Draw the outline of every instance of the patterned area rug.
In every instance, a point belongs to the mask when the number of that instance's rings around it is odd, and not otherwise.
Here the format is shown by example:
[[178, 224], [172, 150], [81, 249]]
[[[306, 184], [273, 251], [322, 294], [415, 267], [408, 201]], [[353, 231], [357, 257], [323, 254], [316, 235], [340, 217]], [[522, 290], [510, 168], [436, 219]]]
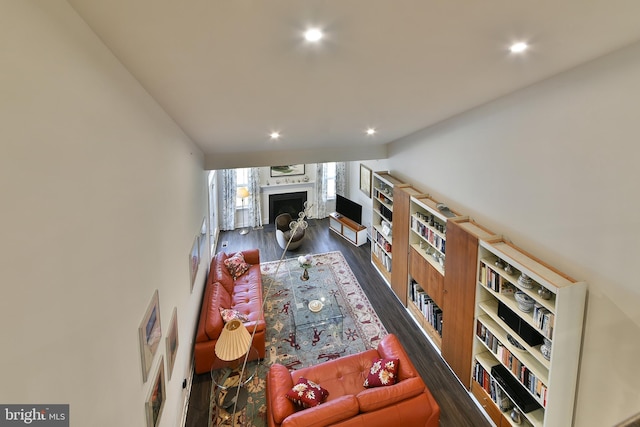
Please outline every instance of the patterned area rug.
[[[212, 390], [210, 426], [229, 425], [253, 427], [266, 426], [265, 379], [270, 365], [278, 362], [293, 370], [376, 347], [380, 340], [387, 332], [375, 313], [343, 256], [339, 251], [312, 255], [311, 266], [308, 270], [309, 280], [302, 280], [303, 270], [296, 258], [285, 259], [278, 268], [279, 261], [262, 263], [263, 295], [265, 299], [265, 317], [267, 326], [266, 341], [266, 359], [259, 364], [257, 374], [247, 385], [249, 395], [246, 409], [236, 412], [234, 424], [227, 412], [216, 410], [215, 399], [217, 390]], [[306, 320], [303, 312], [294, 315], [294, 310], [308, 307], [307, 295], [322, 295], [325, 306], [322, 310], [332, 309], [336, 315], [329, 316], [327, 311], [322, 313], [328, 318], [316, 322], [312, 316]]]

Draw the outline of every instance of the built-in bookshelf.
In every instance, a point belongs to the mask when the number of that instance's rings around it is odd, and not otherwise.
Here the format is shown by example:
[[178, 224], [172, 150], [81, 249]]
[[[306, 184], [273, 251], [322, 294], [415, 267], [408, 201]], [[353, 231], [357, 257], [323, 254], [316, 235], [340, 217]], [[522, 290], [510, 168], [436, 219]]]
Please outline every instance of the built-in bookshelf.
[[373, 172], [372, 181], [372, 222], [371, 261], [389, 286], [391, 286], [391, 279], [393, 252], [393, 221], [394, 199], [394, 186], [403, 184], [403, 182], [394, 177], [388, 172]]
[[472, 389], [474, 396], [485, 399], [483, 406], [493, 405], [487, 412], [497, 424], [503, 417], [520, 419], [520, 425], [547, 426], [572, 425], [573, 410], [586, 290], [586, 284], [571, 278], [502, 239], [480, 241], [478, 257], [475, 321], [475, 339], [473, 348]]

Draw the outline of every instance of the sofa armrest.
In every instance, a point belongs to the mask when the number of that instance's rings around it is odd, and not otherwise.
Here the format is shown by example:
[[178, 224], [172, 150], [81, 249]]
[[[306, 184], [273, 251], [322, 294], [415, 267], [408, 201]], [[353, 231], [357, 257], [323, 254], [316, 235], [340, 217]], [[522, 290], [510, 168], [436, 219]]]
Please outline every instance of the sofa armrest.
[[253, 265], [259, 265], [260, 263], [260, 256], [259, 249], [255, 248], [257, 249], [251, 249], [242, 251], [244, 258], [246, 263]]
[[346, 395], [321, 404], [314, 407], [301, 410], [287, 417], [282, 423], [281, 427], [325, 427], [355, 416], [359, 413], [359, 408], [357, 400], [353, 395]]
[[369, 388], [361, 392], [356, 396], [359, 404], [360, 412], [370, 412], [416, 396], [424, 392], [426, 387], [422, 379], [418, 377], [414, 377], [403, 380], [393, 385], [371, 388]]
[[272, 364], [267, 374], [267, 382], [266, 386], [268, 391], [268, 399], [269, 397], [268, 407], [270, 411], [270, 416], [277, 424], [281, 424], [284, 419], [295, 412], [295, 407], [292, 401], [285, 397], [287, 392], [293, 387], [293, 381], [289, 370], [284, 366], [280, 364]]

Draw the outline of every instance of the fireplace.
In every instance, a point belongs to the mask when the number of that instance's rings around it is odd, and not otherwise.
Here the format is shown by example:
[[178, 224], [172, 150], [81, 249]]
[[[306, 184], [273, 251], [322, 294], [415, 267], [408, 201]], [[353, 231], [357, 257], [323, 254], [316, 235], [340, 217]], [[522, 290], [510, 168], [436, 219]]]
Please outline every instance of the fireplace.
[[269, 223], [271, 224], [275, 223], [275, 218], [282, 213], [289, 213], [293, 219], [297, 219], [299, 214], [304, 208], [303, 204], [307, 201], [307, 194], [306, 190], [301, 192], [297, 192], [274, 194], [269, 195]]

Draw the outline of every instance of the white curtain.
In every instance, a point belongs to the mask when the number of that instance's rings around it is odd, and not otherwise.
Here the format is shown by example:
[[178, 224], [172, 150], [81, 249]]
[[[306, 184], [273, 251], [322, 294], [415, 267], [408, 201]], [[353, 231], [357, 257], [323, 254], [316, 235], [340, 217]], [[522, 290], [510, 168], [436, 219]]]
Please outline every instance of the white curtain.
[[260, 190], [260, 168], [250, 168], [248, 176], [248, 182], [249, 180], [248, 189], [250, 194], [249, 198], [248, 213], [249, 218], [248, 222], [248, 226], [256, 228], [262, 228], [262, 215], [261, 208], [262, 206]]
[[319, 220], [328, 216], [327, 209], [327, 199], [328, 195], [327, 188], [327, 180], [326, 165], [323, 163], [318, 163], [316, 166], [315, 196], [314, 205], [316, 205], [317, 217]]
[[347, 162], [336, 162], [336, 193], [346, 197], [346, 190], [348, 187], [348, 183]]
[[236, 195], [237, 191], [236, 180], [236, 171], [233, 169], [222, 170], [222, 183], [221, 187], [222, 199], [222, 219], [221, 229], [225, 231], [234, 230], [235, 228], [236, 202]]

